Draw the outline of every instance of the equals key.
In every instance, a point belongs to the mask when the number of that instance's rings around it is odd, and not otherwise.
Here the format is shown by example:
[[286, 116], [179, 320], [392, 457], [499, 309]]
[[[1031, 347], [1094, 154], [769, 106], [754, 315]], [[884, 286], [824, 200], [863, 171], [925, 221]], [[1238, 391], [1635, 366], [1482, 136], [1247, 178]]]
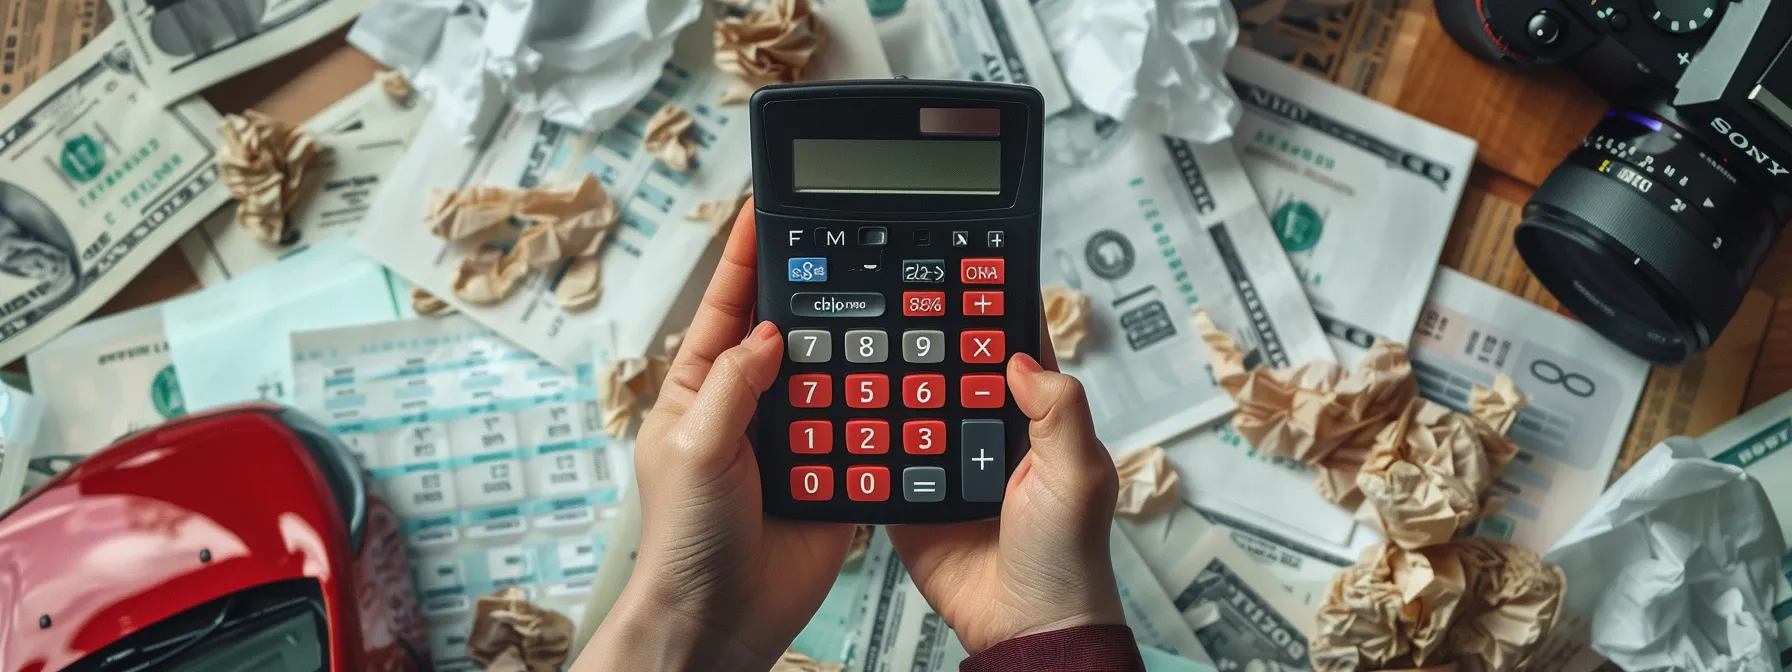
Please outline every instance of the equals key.
[[943, 502], [945, 487], [945, 470], [941, 467], [908, 467], [903, 470], [903, 495], [905, 500], [911, 502]]

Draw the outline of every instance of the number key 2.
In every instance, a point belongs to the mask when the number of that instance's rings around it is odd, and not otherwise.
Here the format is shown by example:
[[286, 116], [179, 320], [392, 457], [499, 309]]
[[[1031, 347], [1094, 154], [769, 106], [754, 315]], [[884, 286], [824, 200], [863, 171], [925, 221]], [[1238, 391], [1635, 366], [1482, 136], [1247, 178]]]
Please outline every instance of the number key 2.
[[846, 448], [849, 453], [860, 454], [882, 454], [888, 452], [890, 443], [890, 427], [887, 421], [879, 419], [860, 419], [846, 421]]

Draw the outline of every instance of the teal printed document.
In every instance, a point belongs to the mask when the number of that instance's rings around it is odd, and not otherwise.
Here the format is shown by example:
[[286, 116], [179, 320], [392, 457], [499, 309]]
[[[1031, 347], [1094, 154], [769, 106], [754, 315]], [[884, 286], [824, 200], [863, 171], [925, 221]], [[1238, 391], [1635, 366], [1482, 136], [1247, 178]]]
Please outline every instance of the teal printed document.
[[568, 370], [558, 368], [463, 315], [297, 333], [291, 336], [293, 405], [326, 425], [350, 447], [370, 475], [374, 490], [397, 512], [430, 635], [436, 669], [468, 669], [467, 642], [476, 598], [505, 586], [522, 586], [533, 602], [579, 620], [619, 511], [622, 487], [633, 478], [628, 454], [602, 433], [593, 366], [585, 363]]
[[189, 412], [242, 402], [261, 400], [291, 404], [292, 395], [290, 333], [388, 321], [400, 317], [400, 308], [383, 268], [375, 261], [353, 250], [346, 238], [330, 241], [201, 291], [168, 301], [163, 308], [164, 328], [174, 369]]

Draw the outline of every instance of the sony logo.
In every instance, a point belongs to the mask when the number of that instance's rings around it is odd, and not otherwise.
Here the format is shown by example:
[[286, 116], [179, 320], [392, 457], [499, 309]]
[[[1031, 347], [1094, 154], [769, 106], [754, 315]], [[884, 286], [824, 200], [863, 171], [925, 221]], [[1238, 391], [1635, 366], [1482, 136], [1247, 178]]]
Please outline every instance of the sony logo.
[[1770, 171], [1770, 176], [1786, 175], [1789, 171], [1777, 161], [1768, 156], [1764, 150], [1754, 144], [1749, 138], [1738, 131], [1734, 130], [1730, 122], [1721, 117], [1715, 117], [1712, 122], [1713, 127], [1728, 138], [1731, 143]]

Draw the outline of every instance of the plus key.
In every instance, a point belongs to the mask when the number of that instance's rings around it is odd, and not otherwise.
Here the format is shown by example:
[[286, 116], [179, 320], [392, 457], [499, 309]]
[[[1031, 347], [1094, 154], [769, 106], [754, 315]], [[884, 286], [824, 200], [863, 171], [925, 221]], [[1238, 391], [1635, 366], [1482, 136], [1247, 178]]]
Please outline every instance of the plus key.
[[963, 315], [968, 316], [1004, 316], [1004, 296], [1002, 291], [965, 291], [962, 297]]

